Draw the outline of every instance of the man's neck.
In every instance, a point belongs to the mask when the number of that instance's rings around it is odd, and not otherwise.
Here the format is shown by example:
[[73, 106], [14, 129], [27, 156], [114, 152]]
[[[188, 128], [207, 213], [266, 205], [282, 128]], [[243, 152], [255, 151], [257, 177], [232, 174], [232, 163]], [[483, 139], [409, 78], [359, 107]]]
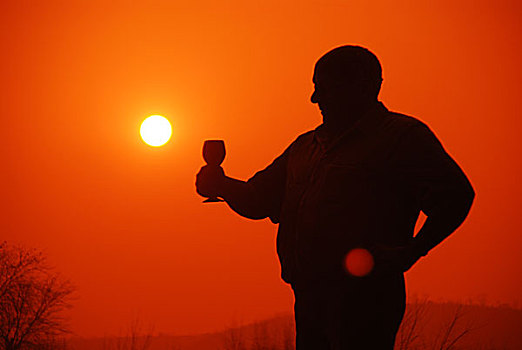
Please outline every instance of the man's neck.
[[373, 102], [360, 105], [356, 107], [338, 114], [339, 115], [323, 116], [323, 120], [324, 130], [326, 134], [329, 138], [335, 138], [350, 128], [366, 114], [366, 112], [374, 106], [378, 104], [378, 101], [373, 101]]

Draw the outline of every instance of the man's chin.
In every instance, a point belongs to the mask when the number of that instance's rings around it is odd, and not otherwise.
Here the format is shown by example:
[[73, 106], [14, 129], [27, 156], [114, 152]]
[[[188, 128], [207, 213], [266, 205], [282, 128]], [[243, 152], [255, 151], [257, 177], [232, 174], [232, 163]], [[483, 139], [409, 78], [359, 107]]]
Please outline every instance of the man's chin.
[[323, 119], [328, 119], [329, 114], [330, 115], [326, 110], [322, 109], [320, 109], [320, 112], [323, 117]]

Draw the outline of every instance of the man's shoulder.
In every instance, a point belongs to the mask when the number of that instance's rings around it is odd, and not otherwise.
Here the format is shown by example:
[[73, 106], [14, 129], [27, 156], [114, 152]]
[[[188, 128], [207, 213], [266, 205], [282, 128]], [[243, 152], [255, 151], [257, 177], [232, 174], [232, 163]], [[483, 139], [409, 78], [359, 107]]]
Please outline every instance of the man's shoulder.
[[293, 147], [301, 146], [301, 145], [310, 143], [314, 137], [315, 129], [314, 130], [310, 130], [299, 135], [297, 137], [291, 144], [290, 146]]
[[395, 112], [388, 112], [390, 117], [388, 120], [389, 126], [385, 129], [388, 129], [387, 135], [399, 145], [402, 145], [398, 148], [403, 152], [417, 151], [421, 149], [432, 148], [439, 148], [442, 146], [440, 141], [436, 135], [426, 123], [415, 117]]
[[389, 118], [387, 118], [388, 126], [399, 129], [404, 130], [415, 128], [427, 128], [427, 125], [422, 121], [416, 117], [396, 112], [391, 111], [387, 111]]

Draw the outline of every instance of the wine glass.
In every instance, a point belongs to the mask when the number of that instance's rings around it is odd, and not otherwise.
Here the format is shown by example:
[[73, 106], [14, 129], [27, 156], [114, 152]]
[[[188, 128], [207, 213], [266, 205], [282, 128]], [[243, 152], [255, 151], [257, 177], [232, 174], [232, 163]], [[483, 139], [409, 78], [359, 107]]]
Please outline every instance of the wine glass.
[[[223, 140], [205, 140], [203, 147], [203, 157], [207, 164], [207, 166], [215, 167], [219, 167], [223, 161], [225, 157], [226, 153], [224, 142]], [[203, 203], [214, 202], [223, 202], [223, 200], [216, 197], [211, 197], [203, 201]]]

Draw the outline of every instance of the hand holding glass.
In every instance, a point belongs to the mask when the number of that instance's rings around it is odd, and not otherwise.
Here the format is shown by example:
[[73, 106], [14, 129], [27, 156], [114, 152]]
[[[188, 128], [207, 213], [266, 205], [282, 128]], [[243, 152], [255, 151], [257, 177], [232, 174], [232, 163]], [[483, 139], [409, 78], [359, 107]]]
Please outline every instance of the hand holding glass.
[[[203, 157], [207, 164], [207, 166], [214, 167], [219, 167], [223, 161], [225, 157], [226, 153], [224, 142], [223, 140], [205, 140], [203, 147]], [[203, 203], [216, 202], [223, 202], [223, 200], [216, 197], [211, 197], [203, 201]]]

